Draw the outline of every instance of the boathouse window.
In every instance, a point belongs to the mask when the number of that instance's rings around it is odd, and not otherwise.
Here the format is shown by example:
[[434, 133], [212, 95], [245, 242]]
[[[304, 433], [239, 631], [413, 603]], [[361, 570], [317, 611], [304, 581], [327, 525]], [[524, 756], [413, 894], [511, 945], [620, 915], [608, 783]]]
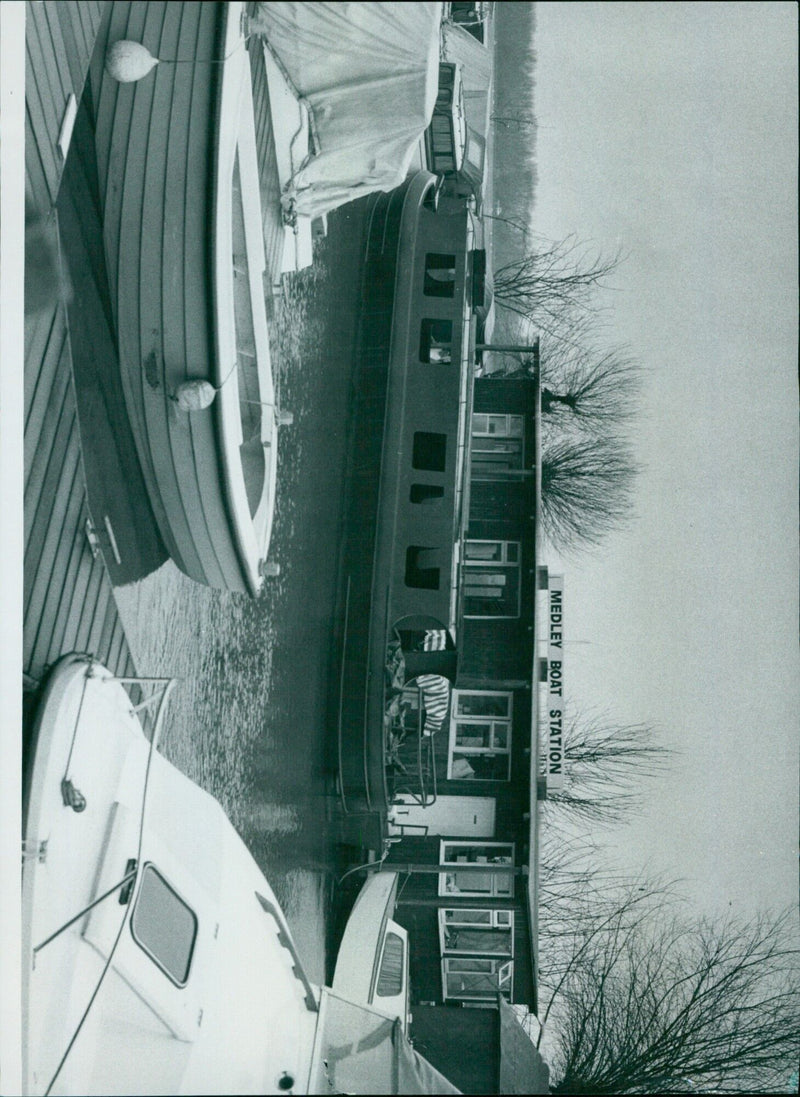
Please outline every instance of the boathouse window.
[[427, 296], [450, 298], [454, 297], [455, 281], [455, 256], [441, 253], [430, 253], [426, 255], [423, 293]]
[[442, 953], [471, 953], [479, 955], [496, 954], [511, 958], [513, 954], [513, 911], [463, 908], [440, 909], [438, 913], [439, 921], [440, 949]]
[[406, 553], [405, 584], [409, 587], [439, 590], [440, 578], [441, 553], [439, 549], [422, 546], [408, 546]]
[[500, 958], [475, 958], [447, 956], [443, 958], [443, 994], [445, 999], [482, 1000], [496, 1001], [498, 992], [510, 999], [512, 992], [513, 970], [513, 960]]
[[477, 413], [473, 415], [471, 431], [472, 436], [471, 461], [472, 474], [482, 472], [486, 473], [523, 468], [524, 458], [524, 419], [523, 415]]
[[197, 917], [152, 864], [146, 864], [143, 869], [140, 889], [131, 920], [131, 931], [135, 940], [172, 982], [181, 987], [187, 983], [198, 926]]
[[498, 872], [492, 871], [492, 866], [500, 865], [514, 867], [514, 847], [512, 843], [476, 842], [453, 842], [441, 841], [440, 846], [440, 865], [450, 869], [439, 873], [439, 894], [458, 896], [513, 896], [514, 878], [510, 871]]
[[421, 361], [433, 364], [448, 364], [452, 362], [452, 321], [441, 319], [423, 319], [421, 323], [421, 331], [419, 356]]
[[513, 697], [511, 693], [501, 692], [456, 690], [454, 694], [451, 719], [447, 779], [508, 781], [510, 776], [512, 710]]
[[447, 435], [439, 433], [417, 431], [413, 436], [412, 465], [414, 469], [422, 471], [445, 472], [446, 461]]
[[443, 499], [444, 491], [442, 486], [427, 484], [415, 484], [411, 484], [410, 493], [410, 502], [416, 504], [435, 504]]
[[388, 931], [385, 937], [385, 941], [376, 990], [377, 997], [394, 997], [400, 994], [403, 988], [404, 954], [403, 940], [395, 933]]
[[520, 542], [468, 540], [465, 545], [465, 554], [463, 574], [464, 592], [464, 616], [474, 618], [515, 618], [519, 616], [520, 606]]

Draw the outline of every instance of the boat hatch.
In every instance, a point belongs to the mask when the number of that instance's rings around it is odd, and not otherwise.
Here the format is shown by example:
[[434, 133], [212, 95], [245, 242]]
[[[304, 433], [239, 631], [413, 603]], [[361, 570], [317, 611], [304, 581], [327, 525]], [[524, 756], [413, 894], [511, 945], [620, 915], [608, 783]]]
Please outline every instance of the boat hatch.
[[154, 866], [148, 863], [144, 866], [140, 887], [131, 921], [131, 931], [134, 939], [164, 973], [176, 986], [183, 987], [187, 983], [197, 934], [198, 922], [195, 914]]

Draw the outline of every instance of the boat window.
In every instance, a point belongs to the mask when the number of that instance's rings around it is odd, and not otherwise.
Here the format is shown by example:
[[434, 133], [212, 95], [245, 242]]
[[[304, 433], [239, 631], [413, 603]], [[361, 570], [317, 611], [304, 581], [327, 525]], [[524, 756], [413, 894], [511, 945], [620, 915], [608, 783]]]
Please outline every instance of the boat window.
[[421, 361], [433, 364], [450, 364], [452, 360], [452, 321], [441, 319], [423, 319], [421, 323], [420, 349], [419, 356]]
[[402, 939], [396, 934], [390, 931], [386, 935], [384, 948], [376, 991], [377, 995], [381, 997], [394, 997], [400, 994], [403, 988], [404, 951]]
[[447, 438], [446, 434], [417, 431], [414, 435], [412, 457], [412, 465], [414, 469], [437, 472], [445, 472]]
[[426, 589], [438, 590], [440, 582], [440, 570], [441, 552], [436, 548], [421, 546], [409, 546], [406, 551], [405, 586]]
[[167, 976], [178, 986], [185, 986], [188, 979], [198, 924], [196, 916], [152, 864], [148, 864], [143, 868], [141, 885], [131, 920], [131, 930], [135, 940]]
[[427, 296], [453, 298], [455, 285], [455, 255], [451, 255], [439, 253], [426, 253], [423, 293]]
[[443, 499], [444, 490], [442, 486], [426, 484], [412, 484], [410, 490], [410, 502], [416, 504], [434, 504]]

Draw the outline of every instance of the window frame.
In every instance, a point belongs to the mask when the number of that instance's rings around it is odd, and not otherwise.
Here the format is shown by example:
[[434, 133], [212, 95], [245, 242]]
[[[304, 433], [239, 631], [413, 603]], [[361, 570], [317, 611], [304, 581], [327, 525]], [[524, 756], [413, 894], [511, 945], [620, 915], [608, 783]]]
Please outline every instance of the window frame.
[[[495, 998], [497, 993], [501, 993], [509, 1000], [513, 1000], [514, 959], [503, 957], [473, 957], [448, 955], [441, 958], [443, 1000], [489, 1002]], [[484, 994], [468, 991], [462, 994], [448, 994], [448, 975], [471, 974], [480, 974], [482, 969], [474, 967], [458, 967], [467, 963], [474, 964], [487, 963], [484, 971], [487, 976], [497, 975], [497, 986], [492, 990], [487, 990]], [[501, 985], [504, 979], [508, 980], [506, 986]]]
[[[501, 956], [514, 957], [514, 909], [500, 909], [473, 907], [440, 907], [438, 913], [438, 921], [440, 948], [441, 955], [472, 955], [477, 957], [488, 956], [497, 957]], [[447, 931], [452, 928], [491, 932], [506, 929], [509, 933], [509, 949], [506, 953], [495, 950], [483, 950], [476, 948], [461, 949], [449, 947], [446, 942]], [[460, 922], [456, 920], [447, 921], [448, 913], [455, 915], [469, 913], [487, 914], [490, 919], [486, 922]]]
[[[469, 619], [486, 620], [513, 620], [519, 618], [521, 609], [522, 570], [521, 566], [522, 546], [521, 541], [510, 541], [495, 539], [469, 538], [464, 541], [462, 581], [464, 588], [464, 617]], [[467, 593], [471, 573], [475, 574], [482, 568], [481, 574], [491, 574], [506, 575], [510, 569], [516, 569], [517, 588], [516, 593], [516, 611], [512, 613], [502, 613], [492, 614], [467, 612], [467, 598], [481, 598], [478, 594]], [[496, 561], [469, 559], [469, 548], [470, 544], [488, 544], [501, 546], [501, 559]], [[516, 547], [517, 560], [508, 560], [509, 549], [512, 545]]]
[[[513, 731], [513, 692], [469, 689], [454, 689], [451, 704], [447, 767], [447, 780], [510, 781]], [[455, 758], [457, 756], [493, 757], [503, 754], [508, 760], [506, 777], [485, 777], [474, 775], [464, 779], [453, 775]], [[504, 698], [507, 702], [507, 716], [486, 715], [459, 715], [458, 710], [459, 702], [462, 696], [483, 696]], [[459, 727], [487, 723], [491, 725], [492, 744], [488, 747], [461, 746], [457, 744]], [[505, 748], [494, 745], [495, 724], [505, 730], [507, 744]]]
[[[458, 896], [472, 898], [502, 898], [513, 899], [515, 888], [513, 874], [497, 874], [492, 871], [492, 865], [498, 862], [486, 862], [486, 871], [492, 881], [491, 890], [464, 890], [454, 887], [448, 888], [448, 877], [455, 877], [460, 864], [483, 864], [479, 861], [444, 861], [446, 847], [469, 850], [492, 847], [506, 850], [509, 859], [502, 864], [515, 869], [515, 844], [511, 842], [503, 842], [490, 839], [484, 840], [461, 840], [441, 839], [439, 851], [439, 863], [441, 870], [438, 875], [438, 895], [443, 896]], [[508, 891], [502, 890], [502, 885], [506, 881], [508, 885]]]
[[[518, 413], [486, 412], [474, 412], [470, 426], [471, 442], [471, 470], [486, 475], [496, 472], [525, 469], [526, 448], [525, 415]], [[490, 449], [482, 449], [479, 444], [482, 439], [490, 439], [501, 443], [518, 444], [518, 451], [508, 450], [508, 457], [514, 456], [514, 461], [509, 460], [506, 467], [500, 461], [494, 462], [480, 459], [480, 455], [503, 452], [502, 448]], [[502, 421], [496, 424], [503, 427], [499, 430], [489, 429], [492, 421]], [[485, 429], [480, 428], [485, 420]]]
[[[181, 989], [187, 986], [191, 972], [199, 929], [199, 920], [195, 911], [179, 892], [166, 878], [153, 862], [147, 861], [142, 867], [140, 883], [137, 892], [129, 923], [131, 934], [138, 947], [148, 956], [155, 965], [169, 980], [173, 985]], [[160, 882], [178, 901], [190, 914], [194, 923], [194, 930], [186, 964], [186, 974], [183, 981], [178, 980], [144, 941], [137, 935], [135, 923], [136, 915], [140, 903], [145, 874], [150, 870]]]
[[[422, 363], [435, 366], [445, 366], [454, 364], [454, 337], [457, 326], [451, 317], [423, 317], [420, 322], [420, 332], [419, 359]], [[449, 329], [449, 336], [441, 339], [435, 338], [433, 334], [434, 325], [447, 325]], [[431, 352], [435, 350], [447, 351], [448, 357], [436, 358], [431, 359]]]

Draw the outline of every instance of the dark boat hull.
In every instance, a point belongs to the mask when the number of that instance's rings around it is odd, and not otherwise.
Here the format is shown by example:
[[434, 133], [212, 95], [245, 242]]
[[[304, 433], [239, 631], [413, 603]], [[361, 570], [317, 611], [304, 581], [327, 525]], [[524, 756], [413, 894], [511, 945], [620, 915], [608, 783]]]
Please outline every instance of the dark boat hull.
[[[221, 66], [202, 62], [221, 57], [227, 5], [220, 3], [114, 3], [105, 27], [106, 41], [99, 41], [92, 70], [96, 144], [107, 265], [125, 400], [153, 512], [170, 555], [188, 576], [207, 585], [238, 591], [251, 590], [238, 554], [220, 471], [220, 439], [214, 406], [188, 414], [177, 409], [173, 394], [187, 380], [216, 381], [211, 229], [214, 210], [214, 153]], [[118, 84], [103, 71], [106, 46], [122, 38], [141, 43], [157, 58], [191, 58], [199, 63], [160, 65], [138, 83]]]
[[[437, 215], [425, 207], [434, 178], [423, 171], [397, 190], [373, 201], [365, 262], [365, 277], [357, 363], [348, 508], [342, 558], [345, 605], [338, 688], [338, 736], [340, 792], [347, 813], [386, 813], [391, 793], [387, 785], [384, 716], [386, 651], [395, 625], [405, 616], [433, 617], [446, 626], [451, 615], [453, 553], [457, 524], [455, 486], [458, 479], [456, 435], [463, 417], [460, 354], [463, 332], [454, 332], [453, 363], [444, 369], [420, 362], [419, 323], [425, 310], [435, 316], [446, 308], [431, 297], [419, 300], [426, 250], [442, 250], [460, 237], [460, 255], [455, 260], [459, 291], [448, 306], [463, 298], [465, 263], [465, 208]], [[413, 586], [407, 576], [407, 547], [442, 546], [438, 588], [434, 590]], [[447, 437], [446, 463], [439, 473], [412, 468], [416, 433], [443, 431]], [[413, 502], [412, 483], [437, 484], [442, 505], [423, 507]]]

